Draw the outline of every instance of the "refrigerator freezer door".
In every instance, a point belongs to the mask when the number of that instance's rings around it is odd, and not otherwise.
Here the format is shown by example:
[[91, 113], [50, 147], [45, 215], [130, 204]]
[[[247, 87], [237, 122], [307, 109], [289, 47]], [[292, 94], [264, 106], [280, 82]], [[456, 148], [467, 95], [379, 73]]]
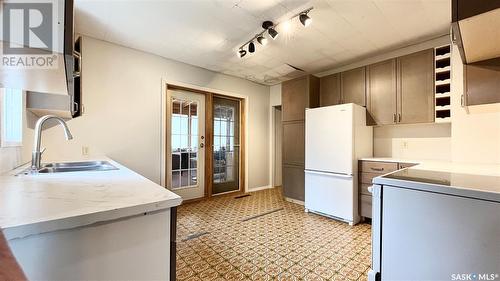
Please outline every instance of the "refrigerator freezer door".
[[346, 104], [344, 105], [331, 106], [306, 110], [306, 115], [305, 166], [306, 170], [312, 170], [344, 174], [353, 174], [353, 104]]
[[354, 222], [353, 205], [354, 205], [353, 196], [353, 177], [348, 175], [337, 174], [305, 170], [305, 208], [311, 211], [320, 213], [328, 216], [335, 217], [348, 222]]

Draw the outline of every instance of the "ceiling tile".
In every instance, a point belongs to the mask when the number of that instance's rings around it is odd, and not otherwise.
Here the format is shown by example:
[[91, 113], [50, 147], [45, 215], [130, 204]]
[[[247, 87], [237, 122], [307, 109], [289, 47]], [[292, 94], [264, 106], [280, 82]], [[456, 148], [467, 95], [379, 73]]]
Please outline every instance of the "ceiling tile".
[[[77, 32], [100, 39], [152, 53], [168, 58], [266, 84], [272, 84], [297, 75], [297, 70], [286, 74], [283, 66], [288, 63], [312, 73], [334, 68], [375, 53], [399, 47], [444, 34], [450, 29], [451, 0], [239, 0], [143, 1], [121, 1], [117, 6], [116, 1], [94, 0], [76, 0], [76, 28]], [[270, 40], [267, 46], [256, 45], [257, 51], [241, 59], [235, 54], [240, 46], [262, 30], [261, 25], [265, 19], [283, 23], [277, 28], [281, 33], [276, 40]], [[305, 29], [295, 18], [291, 23], [291, 33], [285, 34], [283, 21], [306, 8], [315, 7], [309, 14], [313, 20], [312, 25]]]

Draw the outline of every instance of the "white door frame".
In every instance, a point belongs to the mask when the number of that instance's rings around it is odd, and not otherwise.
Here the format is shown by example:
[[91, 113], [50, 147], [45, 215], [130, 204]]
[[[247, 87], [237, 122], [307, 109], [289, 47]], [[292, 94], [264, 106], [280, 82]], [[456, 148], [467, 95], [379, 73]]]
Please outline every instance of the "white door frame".
[[244, 101], [244, 111], [246, 116], [244, 125], [245, 137], [245, 150], [242, 152], [245, 156], [245, 169], [244, 188], [243, 193], [248, 191], [249, 174], [248, 171], [249, 167], [248, 162], [248, 150], [249, 144], [248, 140], [249, 100], [248, 96], [206, 87], [165, 79], [160, 80], [162, 84], [161, 101], [161, 115], [160, 130], [161, 134], [160, 153], [160, 182], [163, 187], [166, 187], [167, 177], [166, 179], [167, 158], [168, 160], [167, 151], [168, 153], [167, 144], [167, 138], [168, 112], [167, 105], [169, 100], [167, 89], [168, 85], [177, 86], [200, 91], [209, 92], [215, 94], [243, 99]]

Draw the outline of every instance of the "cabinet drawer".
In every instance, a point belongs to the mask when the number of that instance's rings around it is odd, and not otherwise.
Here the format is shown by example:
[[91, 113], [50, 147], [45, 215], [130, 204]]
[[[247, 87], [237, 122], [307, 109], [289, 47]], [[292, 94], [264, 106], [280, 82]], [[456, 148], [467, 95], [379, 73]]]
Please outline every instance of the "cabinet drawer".
[[370, 195], [366, 195], [362, 194], [361, 196], [360, 194], [360, 205], [359, 207], [360, 215], [364, 217], [372, 218], [372, 198]]
[[400, 170], [401, 169], [402, 169], [410, 167], [417, 165], [418, 164], [412, 163], [399, 163], [398, 165]]
[[371, 194], [368, 190], [368, 187], [372, 186], [372, 184], [361, 184], [360, 187], [359, 193], [362, 194], [366, 195], [371, 196]]
[[371, 185], [372, 183], [373, 178], [384, 174], [380, 173], [366, 173], [364, 172], [360, 174], [361, 182], [362, 184], [366, 184]]
[[361, 170], [362, 172], [375, 173], [379, 173], [384, 174], [398, 170], [398, 163], [387, 162], [367, 161], [363, 161], [361, 166]]

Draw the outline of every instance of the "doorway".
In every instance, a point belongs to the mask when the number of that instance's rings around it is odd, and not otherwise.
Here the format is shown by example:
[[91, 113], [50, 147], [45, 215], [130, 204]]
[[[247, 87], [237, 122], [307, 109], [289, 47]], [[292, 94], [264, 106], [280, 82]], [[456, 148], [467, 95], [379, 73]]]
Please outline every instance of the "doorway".
[[274, 106], [272, 109], [274, 129], [273, 132], [273, 149], [274, 153], [273, 156], [273, 186], [282, 186], [282, 134], [283, 136], [282, 127], [282, 113], [281, 106]]
[[162, 107], [162, 118], [166, 124], [162, 128], [162, 165], [161, 182], [167, 188], [182, 197], [184, 201], [194, 201], [216, 195], [242, 192], [245, 188], [245, 99], [222, 94], [218, 94], [195, 88], [166, 84], [165, 91], [165, 98]]
[[169, 90], [169, 98], [167, 110], [169, 112], [167, 121], [169, 126], [167, 138], [167, 149], [168, 153], [167, 170], [167, 186], [174, 192], [180, 196], [185, 200], [195, 199], [204, 197], [205, 159], [205, 96], [202, 94], [179, 90]]

